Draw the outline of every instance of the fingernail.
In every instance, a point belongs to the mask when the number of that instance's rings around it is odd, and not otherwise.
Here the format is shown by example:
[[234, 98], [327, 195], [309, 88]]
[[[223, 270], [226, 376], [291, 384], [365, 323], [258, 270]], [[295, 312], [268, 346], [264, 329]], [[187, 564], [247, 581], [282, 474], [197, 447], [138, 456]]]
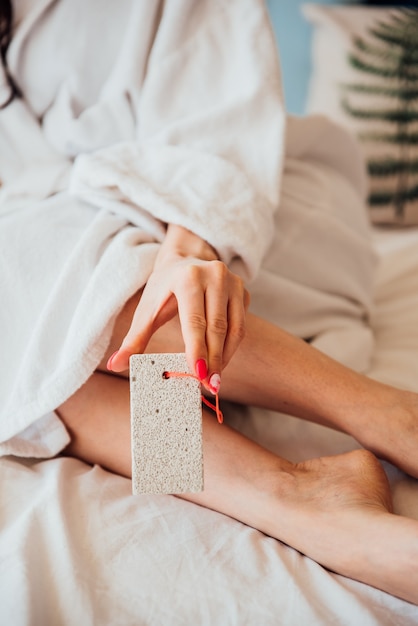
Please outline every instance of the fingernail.
[[209, 382], [209, 387], [211, 391], [213, 394], [217, 394], [219, 391], [221, 381], [220, 376], [219, 374], [215, 373], [210, 377]]
[[207, 365], [205, 360], [203, 359], [199, 359], [196, 363], [195, 367], [196, 373], [198, 377], [201, 381], [205, 379], [207, 375]]
[[114, 358], [119, 351], [120, 350], [116, 350], [110, 357], [107, 362], [107, 369], [111, 371], [112, 369], [112, 362]]

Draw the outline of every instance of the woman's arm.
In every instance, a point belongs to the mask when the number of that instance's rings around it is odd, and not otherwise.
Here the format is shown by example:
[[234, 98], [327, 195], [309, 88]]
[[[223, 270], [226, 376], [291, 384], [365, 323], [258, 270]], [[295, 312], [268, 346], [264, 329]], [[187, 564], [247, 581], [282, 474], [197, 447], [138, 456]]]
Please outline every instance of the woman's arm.
[[216, 251], [203, 239], [182, 227], [170, 224], [156, 260], [154, 269], [145, 287], [130, 328], [119, 350], [109, 359], [108, 367], [114, 371], [127, 369], [130, 355], [144, 351], [153, 333], [178, 313], [189, 367], [211, 391], [216, 393], [219, 389], [221, 370], [229, 361], [245, 334], [245, 315], [249, 302], [249, 296], [240, 278], [229, 270], [227, 266], [219, 260]]

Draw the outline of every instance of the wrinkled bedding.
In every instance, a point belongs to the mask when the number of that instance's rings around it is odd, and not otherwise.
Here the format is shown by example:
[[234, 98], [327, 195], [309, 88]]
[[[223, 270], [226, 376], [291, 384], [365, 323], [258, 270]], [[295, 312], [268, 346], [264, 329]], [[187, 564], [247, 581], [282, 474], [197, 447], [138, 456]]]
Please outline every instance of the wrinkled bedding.
[[[210, 625], [214, 624], [313, 625], [411, 626], [418, 624], [418, 608], [385, 593], [329, 572], [300, 553], [226, 516], [168, 496], [132, 496], [130, 481], [73, 459], [59, 458], [37, 462], [9, 457], [0, 458], [0, 623], [17, 625], [40, 624], [124, 624]], [[418, 391], [418, 231], [398, 232], [375, 231], [374, 241], [381, 258], [372, 325], [375, 341], [370, 376]], [[295, 460], [352, 449], [357, 444], [346, 435], [292, 418], [260, 410], [229, 407], [226, 413], [230, 423], [288, 458]], [[418, 519], [418, 482], [385, 464], [392, 485], [396, 512]]]

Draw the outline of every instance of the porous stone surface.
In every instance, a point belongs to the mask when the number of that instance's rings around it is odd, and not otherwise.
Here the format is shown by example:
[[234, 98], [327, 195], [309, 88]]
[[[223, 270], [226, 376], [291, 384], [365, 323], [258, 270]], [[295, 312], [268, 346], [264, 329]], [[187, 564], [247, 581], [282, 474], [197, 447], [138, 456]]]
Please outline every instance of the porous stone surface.
[[182, 377], [165, 378], [165, 372], [189, 372], [185, 355], [181, 354], [144, 354], [130, 356], [131, 434], [132, 456], [132, 488], [134, 494], [177, 494], [203, 491], [202, 409], [200, 382], [194, 378]]

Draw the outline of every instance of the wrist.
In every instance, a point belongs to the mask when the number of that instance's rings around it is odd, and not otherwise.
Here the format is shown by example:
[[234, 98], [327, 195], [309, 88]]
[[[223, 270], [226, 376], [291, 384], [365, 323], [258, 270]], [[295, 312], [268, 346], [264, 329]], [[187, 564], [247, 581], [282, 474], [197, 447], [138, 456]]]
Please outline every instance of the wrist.
[[188, 230], [183, 227], [172, 224], [168, 224], [166, 235], [160, 250], [159, 257], [173, 256], [180, 257], [192, 257], [207, 261], [220, 259], [217, 252], [209, 243], [197, 235]]

